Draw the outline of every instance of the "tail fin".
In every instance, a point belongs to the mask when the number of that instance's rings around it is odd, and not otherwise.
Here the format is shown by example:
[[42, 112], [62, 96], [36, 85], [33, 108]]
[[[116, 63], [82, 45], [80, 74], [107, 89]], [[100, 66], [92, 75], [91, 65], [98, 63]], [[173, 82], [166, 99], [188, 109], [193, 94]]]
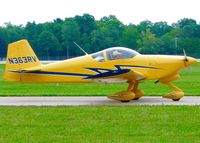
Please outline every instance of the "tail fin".
[[6, 66], [4, 76], [4, 80], [9, 81], [21, 81], [20, 73], [25, 70], [30, 68], [32, 69], [34, 67], [41, 66], [39, 59], [37, 57], [29, 44], [27, 40], [22, 40], [15, 42], [8, 45], [8, 48], [6, 62]]

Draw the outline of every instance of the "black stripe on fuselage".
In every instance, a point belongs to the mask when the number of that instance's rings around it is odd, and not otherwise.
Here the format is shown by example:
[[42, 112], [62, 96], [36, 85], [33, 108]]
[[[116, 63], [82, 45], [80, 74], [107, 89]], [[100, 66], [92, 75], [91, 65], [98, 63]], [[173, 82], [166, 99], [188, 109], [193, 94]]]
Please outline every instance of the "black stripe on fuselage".
[[161, 68], [147, 66], [143, 66], [133, 65], [116, 65], [115, 67], [117, 68], [124, 67], [137, 68], [144, 68], [155, 69], [159, 69]]
[[28, 74], [41, 74], [54, 75], [58, 75], [73, 76], [85, 76], [83, 77], [87, 76], [91, 76], [88, 74], [83, 74], [71, 73], [57, 72], [43, 71], [34, 71], [30, 72], [22, 71], [10, 71], [13, 72], [21, 73]]

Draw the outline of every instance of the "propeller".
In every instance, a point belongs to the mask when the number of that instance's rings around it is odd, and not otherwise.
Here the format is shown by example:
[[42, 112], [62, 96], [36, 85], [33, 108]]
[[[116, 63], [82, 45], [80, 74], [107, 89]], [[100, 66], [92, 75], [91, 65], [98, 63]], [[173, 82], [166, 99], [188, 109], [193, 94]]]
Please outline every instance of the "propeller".
[[184, 61], [185, 66], [187, 66], [186, 62], [190, 61], [189, 60], [187, 57], [185, 50], [183, 48], [184, 57], [183, 61]]
[[187, 62], [189, 61], [186, 54], [185, 50], [183, 48], [184, 57], [184, 61]]
[[[183, 59], [185, 67], [187, 66], [187, 63], [185, 62], [189, 62], [189, 58], [188, 60], [185, 50], [183, 48], [184, 58], [185, 59]], [[192, 67], [190, 66], [187, 68], [190, 70], [192, 70]]]

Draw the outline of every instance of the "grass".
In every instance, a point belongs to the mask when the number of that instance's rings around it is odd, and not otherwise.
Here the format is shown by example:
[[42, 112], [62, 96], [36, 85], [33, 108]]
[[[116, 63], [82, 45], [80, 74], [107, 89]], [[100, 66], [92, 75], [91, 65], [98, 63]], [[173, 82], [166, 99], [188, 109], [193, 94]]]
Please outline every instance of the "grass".
[[[134, 142], [151, 143], [151, 142], [158, 143], [162, 142], [179, 143], [186, 143], [191, 142], [196, 143], [200, 143], [200, 121], [200, 106], [91, 106], [69, 107], [64, 107], [0, 107], [0, 143], [47, 143], [51, 142], [58, 143], [105, 143], [130, 143]], [[1, 75], [3, 72], [4, 65], [0, 65], [0, 96], [22, 96], [26, 95], [33, 96], [37, 96], [41, 95], [45, 96], [74, 95], [84, 96], [91, 95], [107, 95], [127, 88], [127, 84], [111, 84], [107, 85], [101, 84], [25, 84], [6, 82], [2, 81]], [[185, 70], [181, 73], [182, 79], [174, 83], [181, 88], [184, 89], [187, 95], [199, 95], [200, 91], [199, 87], [200, 77], [200, 63], [193, 65], [193, 71]], [[141, 84], [141, 88], [146, 92], [146, 95], [162, 95], [170, 91], [167, 87], [161, 84], [153, 84], [153, 81], [146, 81]]]
[[148, 143], [152, 142], [157, 143], [163, 142], [178, 143], [186, 143], [191, 142], [196, 143], [200, 143], [200, 129], [199, 131], [200, 123], [199, 121], [200, 117], [200, 106], [114, 106], [116, 107], [108, 106], [84, 106], [80, 107], [0, 107], [0, 142], [5, 143], [47, 143], [51, 142], [58, 143], [66, 142], [73, 143], [80, 143], [84, 142], [93, 143], [116, 143], [141, 142]]
[[[0, 65], [0, 96], [103, 96], [111, 94], [126, 89], [128, 85], [124, 83], [125, 84], [99, 84], [95, 83], [85, 84], [76, 84], [62, 83], [58, 84], [52, 83], [44, 84], [36, 84], [20, 83], [16, 83], [6, 82], [2, 80], [2, 76], [4, 68], [4, 65]], [[200, 95], [200, 63], [198, 63], [193, 66], [192, 70], [186, 69], [185, 70], [181, 72], [181, 80], [176, 81], [173, 83], [179, 87], [184, 90], [185, 94], [190, 96], [191, 95]], [[154, 81], [144, 81], [144, 82], [140, 84], [141, 89], [143, 89], [146, 95], [163, 95], [171, 91], [168, 87], [162, 84], [154, 84]]]

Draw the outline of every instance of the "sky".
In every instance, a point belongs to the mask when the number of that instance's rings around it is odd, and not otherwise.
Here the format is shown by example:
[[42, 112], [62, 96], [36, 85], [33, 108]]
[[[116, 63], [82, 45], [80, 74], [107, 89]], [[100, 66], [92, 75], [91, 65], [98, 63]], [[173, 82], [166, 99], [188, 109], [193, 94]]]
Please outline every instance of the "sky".
[[11, 22], [12, 24], [19, 25], [21, 24], [24, 25], [29, 21], [30, 22], [43, 23], [49, 21], [53, 21], [53, 19], [59, 18], [63, 19], [69, 17], [73, 17], [76, 15], [83, 15], [84, 13], [88, 13], [94, 16], [97, 21], [104, 16], [114, 15], [121, 21], [125, 24], [134, 23], [132, 24], [137, 24], [145, 20], [149, 20], [153, 22], [165, 21], [171, 24], [183, 18], [190, 18], [195, 19], [199, 24], [200, 20], [200, 0], [0, 0], [0, 26], [4, 26], [4, 23]]

